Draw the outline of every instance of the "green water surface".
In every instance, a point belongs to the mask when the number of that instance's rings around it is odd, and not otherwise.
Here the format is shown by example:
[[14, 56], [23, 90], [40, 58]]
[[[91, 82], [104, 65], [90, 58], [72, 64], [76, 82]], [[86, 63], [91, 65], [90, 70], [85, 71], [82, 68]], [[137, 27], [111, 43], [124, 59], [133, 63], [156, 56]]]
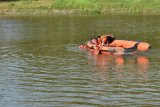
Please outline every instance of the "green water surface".
[[[68, 16], [59, 15], [55, 16], [0, 16], [0, 107], [54, 107], [52, 106], [60, 107], [90, 107], [125, 106], [130, 107], [145, 106], [149, 107], [160, 106], [160, 49], [160, 16]], [[152, 48], [149, 52], [141, 53], [137, 53], [133, 55], [116, 56], [98, 55], [94, 55], [90, 52], [85, 51], [78, 48], [78, 45], [85, 42], [92, 37], [107, 33], [113, 34], [118, 39], [134, 40], [147, 42], [151, 44]]]

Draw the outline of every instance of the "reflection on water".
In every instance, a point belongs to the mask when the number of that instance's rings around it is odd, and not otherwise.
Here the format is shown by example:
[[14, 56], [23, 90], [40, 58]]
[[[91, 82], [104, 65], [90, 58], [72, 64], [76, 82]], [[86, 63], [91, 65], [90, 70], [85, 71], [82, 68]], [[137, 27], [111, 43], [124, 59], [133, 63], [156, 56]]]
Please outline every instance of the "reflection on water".
[[94, 61], [96, 67], [102, 72], [107, 72], [113, 70], [111, 71], [120, 72], [126, 72], [128, 70], [132, 71], [133, 70], [140, 74], [140, 75], [144, 76], [148, 70], [149, 66], [149, 60], [148, 56], [140, 55], [127, 55], [129, 56], [123, 55], [115, 55], [117, 56], [109, 55], [102, 54], [98, 55], [94, 54], [94, 52], [88, 51], [88, 62], [89, 64], [93, 64]]
[[[40, 17], [36, 16], [10, 17], [4, 16], [6, 17], [0, 17], [0, 72], [0, 106], [5, 107], [31, 107], [49, 107], [53, 106], [70, 107], [70, 106], [77, 107], [118, 106], [159, 106], [160, 97], [159, 86], [160, 78], [159, 69], [160, 59], [159, 48], [160, 44], [159, 40], [160, 26], [159, 16], [102, 16], [44, 16]], [[117, 38], [130, 39], [134, 39], [149, 42], [153, 47], [150, 52], [144, 53], [137, 53], [133, 55], [115, 56], [111, 55], [109, 56], [101, 54], [102, 55], [94, 55], [93, 53], [87, 52], [78, 48], [79, 43], [83, 43], [93, 36], [106, 33], [106, 32], [115, 34]]]

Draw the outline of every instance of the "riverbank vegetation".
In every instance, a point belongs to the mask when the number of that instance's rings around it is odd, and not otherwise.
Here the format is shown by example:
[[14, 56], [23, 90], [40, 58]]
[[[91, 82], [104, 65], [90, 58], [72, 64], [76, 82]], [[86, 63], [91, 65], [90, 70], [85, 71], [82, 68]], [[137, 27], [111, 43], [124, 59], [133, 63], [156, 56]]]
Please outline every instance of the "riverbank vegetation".
[[27, 0], [29, 1], [25, 0], [11, 0], [13, 1], [9, 0], [11, 1], [4, 0], [3, 2], [0, 2], [0, 14], [47, 14], [47, 12], [49, 12], [52, 8], [53, 2], [52, 0], [48, 1], [50, 0]]
[[160, 0], [26, 0], [11, 0], [9, 1], [5, 0], [1, 0], [0, 5], [0, 14], [44, 14], [73, 14], [71, 13], [78, 14], [136, 14], [155, 15], [160, 15]]

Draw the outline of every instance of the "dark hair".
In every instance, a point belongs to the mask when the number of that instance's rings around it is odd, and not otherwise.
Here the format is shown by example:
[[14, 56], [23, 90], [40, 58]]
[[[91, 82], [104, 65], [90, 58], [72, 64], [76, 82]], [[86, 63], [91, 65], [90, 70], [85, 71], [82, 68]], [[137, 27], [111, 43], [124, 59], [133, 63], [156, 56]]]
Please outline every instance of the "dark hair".
[[112, 43], [115, 39], [116, 38], [112, 36], [108, 36], [107, 39], [106, 43], [107, 41], [109, 44]]
[[97, 36], [96, 39], [100, 38], [100, 36]]
[[90, 38], [91, 41], [93, 38]]

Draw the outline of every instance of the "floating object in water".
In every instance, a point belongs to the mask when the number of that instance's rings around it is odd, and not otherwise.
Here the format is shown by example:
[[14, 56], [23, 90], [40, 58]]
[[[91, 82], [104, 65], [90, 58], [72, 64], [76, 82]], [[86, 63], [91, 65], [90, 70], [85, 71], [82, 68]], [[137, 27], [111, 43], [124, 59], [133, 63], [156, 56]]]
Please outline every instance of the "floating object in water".
[[[118, 55], [129, 54], [133, 54], [138, 51], [145, 52], [149, 50], [150, 48], [151, 50], [151, 48], [150, 44], [149, 44], [145, 42], [130, 41], [126, 40], [115, 40], [107, 46], [101, 46], [103, 47], [99, 50], [95, 48], [93, 48], [94, 44], [88, 43], [86, 44], [88, 45], [80, 45], [80, 48], [83, 49], [87, 49], [96, 53], [101, 53], [105, 54]], [[96, 48], [96, 45], [95, 46]]]
[[139, 42], [135, 41], [121, 40], [115, 40], [110, 44], [107, 46], [114, 47], [122, 47], [127, 49], [128, 48], [134, 48], [138, 51], [145, 52], [149, 50], [150, 49], [151, 49], [150, 43], [149, 45], [147, 42]]
[[128, 52], [125, 48], [119, 47], [113, 47], [103, 46], [101, 50], [92, 49], [90, 48], [86, 45], [80, 45], [79, 48], [84, 49], [86, 49], [93, 52], [93, 53], [98, 54], [100, 53], [110, 55], [121, 55], [128, 54], [132, 54], [138, 51], [130, 51]]

